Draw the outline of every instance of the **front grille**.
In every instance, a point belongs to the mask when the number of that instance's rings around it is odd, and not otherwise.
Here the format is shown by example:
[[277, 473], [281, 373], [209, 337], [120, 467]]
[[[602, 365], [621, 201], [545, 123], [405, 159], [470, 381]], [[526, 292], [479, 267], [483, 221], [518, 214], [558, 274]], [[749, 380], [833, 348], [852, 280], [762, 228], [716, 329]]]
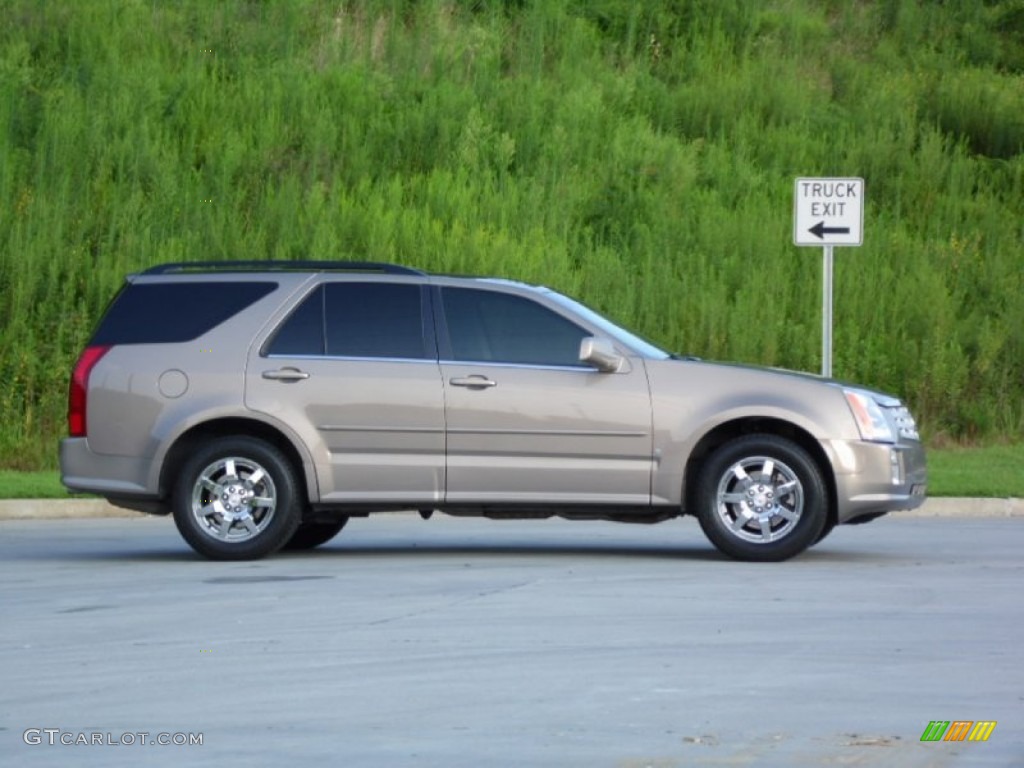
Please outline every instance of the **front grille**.
[[920, 438], [916, 422], [907, 407], [901, 405], [888, 409], [891, 417], [901, 438], [918, 441]]

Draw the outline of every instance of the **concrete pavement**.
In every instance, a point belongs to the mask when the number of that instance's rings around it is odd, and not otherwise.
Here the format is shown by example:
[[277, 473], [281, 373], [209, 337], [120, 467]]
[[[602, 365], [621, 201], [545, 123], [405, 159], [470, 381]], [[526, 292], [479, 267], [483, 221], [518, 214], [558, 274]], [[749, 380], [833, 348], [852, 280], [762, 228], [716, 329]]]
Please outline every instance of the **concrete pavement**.
[[[715, 553], [692, 520], [650, 527], [559, 521], [503, 521], [390, 515], [352, 522], [337, 539], [314, 552], [236, 563], [205, 562], [190, 551], [167, 519], [14, 520], [0, 525], [0, 582], [4, 583], [0, 635], [0, 764], [33, 768], [152, 766], [252, 766], [313, 765], [472, 768], [683, 768], [687, 766], [900, 766], [906, 768], [1019, 765], [1024, 751], [1024, 670], [1018, 662], [1024, 610], [1020, 597], [1024, 527], [1009, 518], [890, 518], [836, 532], [799, 559], [770, 565], [732, 562]], [[985, 721], [987, 741], [920, 741], [935, 721]]]

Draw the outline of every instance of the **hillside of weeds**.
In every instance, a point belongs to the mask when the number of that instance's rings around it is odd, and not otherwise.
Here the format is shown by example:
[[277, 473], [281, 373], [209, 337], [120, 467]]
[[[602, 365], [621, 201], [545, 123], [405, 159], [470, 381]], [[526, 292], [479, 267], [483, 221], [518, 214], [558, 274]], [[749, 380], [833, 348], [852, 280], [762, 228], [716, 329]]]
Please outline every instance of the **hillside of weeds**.
[[907, 398], [931, 443], [1021, 441], [1024, 431], [1024, 0], [763, 0], [544, 0], [470, 1], [209, 0], [0, 0], [0, 467], [31, 469], [55, 466], [72, 363], [125, 274], [166, 260], [347, 258], [397, 261], [432, 271], [493, 274], [545, 284], [577, 296], [670, 349], [700, 356], [814, 371], [820, 370], [821, 250], [793, 246], [793, 183], [798, 176], [860, 176], [866, 180], [864, 245], [836, 250], [834, 375], [893, 391]]

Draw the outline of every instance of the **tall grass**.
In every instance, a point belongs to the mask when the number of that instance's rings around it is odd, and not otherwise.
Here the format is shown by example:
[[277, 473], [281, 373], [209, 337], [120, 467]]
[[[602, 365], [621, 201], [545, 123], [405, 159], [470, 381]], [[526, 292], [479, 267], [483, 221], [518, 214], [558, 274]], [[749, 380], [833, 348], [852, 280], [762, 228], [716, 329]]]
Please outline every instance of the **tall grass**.
[[834, 373], [903, 394], [921, 416], [929, 439], [1024, 438], [1024, 58], [1024, 22], [1014, 1], [986, 3], [698, 0], [551, 2], [240, 0], [155, 3], [136, 0], [0, 1], [0, 424], [0, 467], [53, 467], [71, 364], [124, 274], [166, 260], [258, 258], [365, 258], [406, 262], [429, 270], [499, 274], [568, 290], [670, 348], [704, 356], [811, 370], [820, 368], [820, 251], [792, 246], [792, 183], [794, 176], [859, 175], [867, 181], [864, 247], [837, 251]]

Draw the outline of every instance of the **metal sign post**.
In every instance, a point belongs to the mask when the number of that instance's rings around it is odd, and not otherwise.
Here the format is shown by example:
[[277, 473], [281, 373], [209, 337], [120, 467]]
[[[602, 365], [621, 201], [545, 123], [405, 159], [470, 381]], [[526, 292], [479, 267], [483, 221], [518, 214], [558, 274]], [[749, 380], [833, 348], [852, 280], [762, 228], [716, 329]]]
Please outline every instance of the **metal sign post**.
[[822, 310], [823, 325], [822, 332], [822, 375], [827, 378], [832, 378], [832, 335], [833, 321], [832, 317], [833, 305], [833, 246], [828, 245], [823, 247], [823, 291], [822, 299], [823, 303]]
[[832, 355], [834, 246], [861, 246], [863, 237], [863, 215], [864, 181], [860, 178], [797, 178], [795, 183], [794, 202], [794, 244], [798, 246], [823, 246], [822, 339], [822, 375], [828, 378], [832, 377]]

